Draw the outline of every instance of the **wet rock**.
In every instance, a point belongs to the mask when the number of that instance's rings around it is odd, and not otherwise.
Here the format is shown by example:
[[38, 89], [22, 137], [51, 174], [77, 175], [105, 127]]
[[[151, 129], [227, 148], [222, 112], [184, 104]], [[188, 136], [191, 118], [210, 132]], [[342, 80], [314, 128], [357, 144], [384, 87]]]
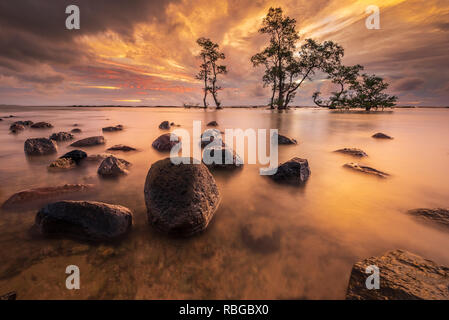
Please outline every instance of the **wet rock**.
[[120, 144], [116, 145], [115, 145], [107, 149], [107, 151], [122, 151], [126, 152], [130, 151], [134, 151], [138, 150], [134, 148], [126, 145]]
[[36, 138], [32, 139], [27, 139], [24, 144], [24, 150], [27, 155], [45, 155], [52, 154], [57, 152], [57, 147], [56, 143], [52, 140], [45, 138]]
[[169, 122], [170, 121], [164, 121], [160, 123], [159, 128], [159, 129], [166, 130], [170, 129], [170, 125], [171, 126]]
[[371, 137], [378, 139], [393, 139], [392, 137], [386, 134], [382, 133], [377, 133], [375, 134]]
[[175, 158], [174, 161], [188, 161], [189, 164], [182, 163], [175, 165], [169, 157], [165, 159], [158, 161], [151, 166], [146, 179], [144, 191], [149, 223], [163, 233], [179, 236], [190, 236], [206, 229], [219, 205], [220, 200], [220, 196], [218, 188], [212, 175], [204, 164], [193, 164], [193, 158]]
[[12, 291], [0, 296], [0, 301], [3, 300], [3, 301], [8, 300], [16, 300], [17, 296], [17, 293], [14, 291]]
[[51, 170], [66, 169], [71, 169], [76, 167], [76, 162], [73, 160], [69, 158], [61, 158], [56, 160], [55, 160], [49, 165], [49, 169]]
[[242, 226], [241, 229], [241, 235], [243, 243], [251, 250], [258, 253], [267, 254], [275, 252], [279, 250], [280, 248], [281, 233], [280, 228], [276, 227], [269, 219], [263, 218], [258, 218], [251, 222]]
[[218, 126], [218, 123], [216, 121], [212, 121], [208, 123], [207, 122], [207, 126]]
[[425, 221], [428, 221], [436, 223], [442, 226], [449, 227], [449, 209], [440, 208], [432, 209], [421, 208], [417, 209], [409, 210], [408, 213], [421, 219]]
[[131, 164], [125, 160], [117, 158], [113, 156], [110, 156], [103, 160], [98, 169], [98, 174], [104, 177], [115, 177], [128, 174], [128, 168]]
[[80, 133], [83, 131], [81, 129], [77, 128], [73, 129], [70, 131], [73, 133]]
[[13, 122], [13, 126], [15, 124], [23, 125], [22, 126], [28, 127], [34, 124], [34, 122], [29, 120], [25, 121], [17, 121]]
[[60, 159], [66, 158], [69, 159], [73, 160], [76, 164], [78, 164], [84, 159], [87, 157], [87, 153], [81, 150], [74, 150], [67, 153], [60, 157]]
[[123, 130], [123, 126], [121, 125], [118, 125], [114, 126], [110, 126], [103, 128], [102, 129], [103, 132], [112, 132], [121, 131]]
[[112, 154], [102, 153], [100, 154], [94, 154], [87, 156], [86, 161], [97, 162], [98, 162], [102, 161], [108, 157], [112, 156]]
[[297, 142], [296, 140], [283, 135], [281, 135], [277, 133], [273, 133], [272, 138], [273, 139], [278, 141], [278, 145], [288, 145], [297, 144]]
[[334, 152], [346, 154], [357, 157], [366, 157], [367, 155], [363, 150], [355, 148], [345, 148], [337, 150]]
[[225, 146], [223, 141], [222, 140], [222, 136], [220, 131], [216, 129], [207, 129], [202, 133], [201, 138], [201, 147], [203, 148], [210, 144], [210, 143], [214, 141], [217, 142], [212, 145], [218, 145]]
[[79, 140], [71, 144], [71, 146], [78, 147], [86, 147], [105, 144], [105, 140], [103, 136], [94, 136], [92, 137], [87, 138], [80, 140]]
[[70, 133], [64, 132], [61, 132], [57, 133], [53, 133], [50, 137], [51, 140], [54, 140], [59, 142], [72, 140], [75, 137]]
[[45, 122], [38, 122], [33, 124], [32, 123], [31, 128], [39, 129], [42, 129], [53, 128], [53, 125], [49, 123]]
[[92, 241], [104, 241], [111, 240], [124, 235], [132, 228], [133, 214], [128, 208], [118, 205], [113, 205], [99, 202], [89, 201], [61, 201], [49, 204], [40, 210], [36, 215], [35, 224], [36, 230], [43, 235], [47, 236], [51, 236], [55, 235]]
[[52, 187], [47, 187], [35, 188], [22, 191], [14, 194], [7, 200], [3, 203], [2, 208], [10, 208], [34, 202], [44, 203], [49, 200], [54, 199], [61, 196], [67, 195], [73, 193], [79, 193], [91, 191], [94, 189], [94, 185], [90, 184], [68, 184], [60, 186]]
[[348, 163], [344, 165], [344, 167], [360, 172], [368, 174], [375, 175], [382, 178], [386, 178], [390, 175], [389, 174], [370, 167], [358, 164], [359, 163]]
[[208, 168], [219, 169], [230, 169], [241, 168], [243, 165], [243, 161], [235, 152], [235, 151], [227, 147], [219, 146], [208, 146], [204, 149], [202, 158], [204, 163]]
[[24, 130], [25, 128], [26, 127], [20, 124], [12, 124], [9, 129], [11, 133], [18, 133]]
[[[180, 139], [177, 135], [168, 133], [160, 136], [152, 143], [152, 147], [159, 151], [164, 152], [171, 151], [172, 147], [180, 143]], [[173, 136], [173, 139], [178, 141], [171, 141], [170, 137]]]
[[[352, 270], [346, 295], [346, 299], [353, 300], [445, 300], [449, 299], [449, 268], [438, 265], [432, 261], [423, 258], [415, 254], [401, 250], [395, 250], [378, 257], [372, 257], [356, 263]], [[366, 286], [366, 281], [369, 274], [366, 273], [366, 268], [373, 265], [379, 267], [380, 284], [379, 289], [368, 290]]]
[[303, 159], [296, 157], [280, 165], [277, 169], [276, 173], [270, 176], [273, 180], [280, 183], [295, 184], [302, 184], [306, 182], [310, 176], [311, 172], [307, 159]]

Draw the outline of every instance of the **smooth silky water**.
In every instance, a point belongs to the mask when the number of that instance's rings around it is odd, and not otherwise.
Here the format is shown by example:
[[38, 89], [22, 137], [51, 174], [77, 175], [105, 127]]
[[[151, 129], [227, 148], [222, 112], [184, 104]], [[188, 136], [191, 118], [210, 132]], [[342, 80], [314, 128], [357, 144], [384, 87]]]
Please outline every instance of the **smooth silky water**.
[[[120, 242], [107, 244], [92, 244], [64, 239], [38, 239], [30, 233], [37, 210], [0, 211], [0, 293], [16, 290], [20, 299], [317, 299], [344, 299], [351, 268], [356, 261], [394, 249], [405, 249], [445, 265], [449, 265], [449, 232], [406, 215], [407, 210], [419, 207], [449, 207], [449, 109], [396, 109], [392, 112], [366, 114], [333, 112], [315, 109], [299, 109], [281, 113], [258, 109], [228, 109], [217, 111], [175, 108], [84, 108], [2, 107], [0, 116], [17, 116], [0, 122], [0, 203], [14, 193], [28, 188], [61, 185], [68, 183], [94, 183], [100, 190], [82, 198], [127, 206], [134, 212], [134, 225], [130, 234]], [[188, 239], [174, 239], [160, 234], [148, 225], [143, 191], [146, 175], [152, 163], [168, 156], [152, 149], [151, 142], [165, 131], [159, 130], [157, 125], [164, 120], [172, 121], [191, 131], [194, 120], [218, 121], [220, 131], [228, 128], [279, 129], [280, 133], [296, 138], [299, 145], [279, 147], [279, 161], [284, 162], [295, 156], [308, 159], [312, 173], [305, 186], [295, 187], [276, 184], [266, 177], [259, 175], [259, 165], [246, 165], [235, 173], [213, 172], [222, 196], [221, 204], [207, 230], [203, 233]], [[102, 180], [96, 174], [98, 163], [84, 164], [77, 169], [60, 172], [49, 172], [46, 167], [55, 158], [74, 148], [69, 147], [70, 142], [59, 143], [58, 155], [27, 158], [23, 150], [24, 140], [33, 137], [47, 137], [53, 132], [70, 131], [77, 122], [83, 133], [75, 135], [77, 139], [103, 134], [107, 140], [106, 145], [82, 149], [90, 154], [101, 153], [114, 144], [125, 144], [138, 148], [139, 152], [115, 153], [133, 164], [128, 176], [115, 180]], [[280, 249], [273, 252], [255, 252], [242, 241], [242, 228], [251, 221], [264, 231], [280, 230]], [[17, 135], [9, 134], [9, 124], [18, 120], [47, 121], [54, 125], [54, 129], [28, 129]], [[363, 174], [342, 167], [346, 162], [360, 162], [391, 174], [387, 180]], [[80, 266], [81, 290], [69, 290], [65, 288], [66, 267], [72, 264]], [[344, 147], [358, 147], [368, 153], [368, 157], [361, 160], [332, 151]], [[124, 124], [124, 131], [102, 134], [101, 127]], [[370, 137], [377, 132], [384, 132], [393, 136], [394, 140], [377, 140]]]

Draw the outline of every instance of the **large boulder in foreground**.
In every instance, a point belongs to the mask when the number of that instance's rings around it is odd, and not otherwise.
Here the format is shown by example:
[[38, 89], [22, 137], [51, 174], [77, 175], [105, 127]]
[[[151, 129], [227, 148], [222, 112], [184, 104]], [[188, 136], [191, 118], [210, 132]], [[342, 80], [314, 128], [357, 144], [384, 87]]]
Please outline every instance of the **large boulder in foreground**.
[[298, 185], [305, 183], [311, 175], [311, 171], [307, 159], [303, 159], [296, 157], [280, 165], [277, 169], [276, 173], [270, 176], [274, 181], [281, 183], [291, 184]]
[[[401, 250], [395, 250], [378, 257], [372, 257], [356, 263], [352, 270], [346, 295], [346, 299], [353, 300], [449, 300], [449, 268], [438, 265], [432, 261], [423, 258], [415, 254]], [[377, 266], [379, 269], [379, 274], [380, 278], [379, 289], [367, 289], [366, 284], [367, 278], [371, 275], [365, 271], [368, 266]]]
[[288, 145], [297, 144], [297, 142], [295, 139], [279, 134], [275, 132], [275, 133], [272, 134], [271, 139], [273, 139], [275, 141], [277, 140], [278, 145]]
[[39, 155], [47, 155], [52, 154], [57, 152], [57, 145], [55, 141], [45, 138], [35, 138], [31, 139], [27, 139], [24, 144], [24, 150], [27, 155], [32, 155], [30, 156]]
[[389, 174], [373, 168], [368, 166], [357, 164], [359, 163], [348, 163], [343, 166], [346, 168], [348, 168], [359, 172], [377, 176], [378, 177], [382, 178], [386, 178], [390, 175]]
[[175, 158], [174, 161], [188, 161], [189, 164], [173, 164], [170, 158], [166, 158], [155, 163], [151, 166], [146, 179], [144, 191], [149, 223], [161, 232], [172, 235], [179, 236], [190, 236], [206, 229], [219, 205], [220, 199], [220, 194], [214, 178], [207, 168], [204, 164], [193, 164], [193, 158]]
[[91, 241], [104, 241], [111, 240], [124, 235], [132, 228], [133, 214], [128, 208], [118, 205], [113, 205], [99, 202], [89, 201], [60, 201], [47, 205], [38, 212], [35, 219], [35, 226], [37, 231], [41, 234], [47, 236], [60, 236]]
[[339, 149], [334, 152], [339, 153], [350, 155], [356, 157], [366, 157], [367, 155], [363, 150], [356, 148], [342, 148], [344, 149]]
[[98, 173], [100, 176], [107, 177], [117, 177], [119, 176], [128, 174], [128, 169], [131, 165], [128, 161], [114, 157], [115, 156], [110, 156], [103, 160], [98, 169]]
[[51, 140], [54, 140], [59, 142], [68, 141], [74, 139], [74, 137], [71, 133], [65, 132], [60, 132], [58, 133], [53, 133], [50, 137]]
[[421, 208], [417, 209], [409, 210], [408, 213], [421, 219], [425, 221], [433, 222], [445, 227], [449, 227], [449, 209], [440, 208], [432, 209]]
[[[159, 151], [164, 152], [169, 152], [172, 148], [173, 147], [179, 143], [180, 143], [180, 139], [177, 135], [168, 133], [160, 136], [152, 143], [152, 147]], [[173, 136], [173, 141], [171, 140], [171, 136]]]
[[386, 134], [380, 132], [378, 133], [377, 133], [373, 135], [372, 134], [372, 138], [379, 139], [393, 139], [392, 137]]
[[49, 200], [53, 200], [63, 196], [67, 196], [71, 194], [78, 193], [89, 192], [93, 190], [95, 186], [91, 184], [68, 184], [64, 185], [51, 187], [43, 187], [24, 190], [14, 194], [5, 201], [2, 206], [3, 209], [8, 209], [12, 208], [16, 206], [21, 206], [31, 204], [29, 203], [35, 204], [39, 203], [44, 204]]
[[71, 144], [71, 146], [76, 147], [86, 147], [105, 144], [105, 140], [103, 136], [93, 136], [95, 137], [90, 137], [83, 139], [77, 141]]

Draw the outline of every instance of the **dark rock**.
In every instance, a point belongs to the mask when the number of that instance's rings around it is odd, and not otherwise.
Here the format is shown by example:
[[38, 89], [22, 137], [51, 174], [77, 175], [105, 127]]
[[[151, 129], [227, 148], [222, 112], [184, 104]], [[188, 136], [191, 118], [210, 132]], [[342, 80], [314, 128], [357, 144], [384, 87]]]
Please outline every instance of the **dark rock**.
[[32, 125], [33, 125], [34, 122], [32, 121], [29, 120], [25, 121], [17, 121], [13, 122], [13, 126], [15, 124], [23, 125], [22, 126], [28, 127]]
[[227, 147], [219, 146], [207, 146], [204, 150], [202, 159], [204, 164], [210, 168], [217, 169], [229, 169], [240, 168], [243, 166], [243, 162], [241, 158], [235, 153], [235, 151]]
[[3, 300], [3, 301], [8, 300], [16, 300], [17, 296], [17, 293], [14, 291], [10, 292], [7, 292], [9, 293], [0, 296], [0, 301]]
[[83, 131], [81, 129], [77, 128], [73, 129], [70, 131], [73, 133], [80, 133]]
[[216, 129], [206, 129], [201, 136], [201, 147], [203, 148], [210, 144], [210, 143], [214, 141], [217, 142], [212, 145], [216, 146], [214, 145], [221, 146], [225, 146], [224, 142], [222, 140], [222, 136], [220, 131]]
[[50, 137], [51, 140], [60, 141], [58, 142], [64, 141], [68, 141], [73, 139], [75, 137], [70, 133], [64, 132], [61, 132], [57, 133], [53, 133]]
[[104, 177], [115, 177], [128, 174], [128, 170], [127, 169], [131, 164], [125, 160], [117, 158], [113, 156], [110, 156], [103, 160], [98, 169], [98, 174]]
[[371, 137], [378, 139], [393, 139], [392, 137], [383, 133], [377, 133], [375, 134]]
[[71, 169], [76, 167], [76, 162], [73, 160], [69, 158], [60, 158], [56, 160], [55, 160], [49, 165], [49, 169], [51, 170], [66, 169]]
[[169, 121], [164, 121], [160, 123], [159, 128], [160, 129], [165, 130], [169, 130], [171, 125], [170, 125]]
[[94, 185], [88, 184], [67, 184], [62, 186], [37, 188], [25, 190], [14, 194], [7, 200], [3, 203], [2, 208], [10, 208], [14, 206], [18, 206], [26, 204], [32, 202], [42, 202], [44, 203], [49, 200], [62, 196], [73, 193], [78, 193], [90, 191], [94, 188]]
[[216, 121], [212, 121], [208, 123], [207, 122], [207, 126], [218, 126], [218, 123]]
[[126, 152], [130, 151], [134, 151], [138, 150], [134, 148], [126, 145], [120, 144], [116, 145], [115, 145], [107, 149], [107, 151], [122, 151]]
[[121, 131], [123, 130], [123, 126], [121, 125], [117, 125], [115, 126], [111, 126], [103, 128], [102, 129], [103, 132], [112, 132]]
[[[180, 143], [180, 139], [177, 135], [168, 133], [160, 136], [152, 143], [152, 147], [159, 151], [164, 152], [169, 151], [173, 148], [172, 147]], [[169, 137], [173, 136], [174, 140], [178, 140], [176, 141], [171, 141]]]
[[349, 168], [356, 171], [369, 174], [375, 175], [382, 178], [386, 178], [390, 175], [389, 174], [370, 167], [358, 164], [359, 163], [348, 163], [344, 165], [344, 167]]
[[278, 145], [286, 145], [297, 144], [297, 141], [294, 139], [281, 135], [277, 133], [273, 133], [272, 138], [273, 139], [278, 141]]
[[36, 138], [32, 139], [27, 139], [24, 144], [24, 150], [27, 155], [45, 155], [52, 154], [57, 152], [57, 147], [56, 143], [52, 140], [45, 138]]
[[274, 224], [269, 219], [263, 218], [259, 218], [241, 227], [241, 234], [243, 242], [249, 249], [255, 252], [260, 253], [267, 254], [275, 252], [280, 249], [280, 245], [281, 233], [280, 228], [274, 226]]
[[[346, 295], [346, 299], [351, 300], [449, 300], [449, 268], [438, 265], [432, 261], [423, 258], [419, 256], [403, 250], [395, 250], [378, 257], [372, 257], [356, 263], [352, 270]], [[379, 289], [375, 289], [369, 290], [366, 286], [367, 279], [370, 274], [365, 272], [368, 266], [377, 266], [379, 269], [380, 282]]]
[[43, 122], [38, 122], [33, 124], [32, 123], [31, 128], [40, 129], [53, 128], [53, 125], [49, 124], [51, 123]]
[[20, 124], [12, 124], [9, 129], [11, 132], [12, 133], [18, 133], [24, 130], [25, 128], [26, 127]]
[[309, 165], [307, 160], [296, 157], [280, 165], [277, 169], [276, 173], [270, 176], [273, 180], [280, 183], [295, 184], [302, 184], [306, 182], [310, 176], [311, 172]]
[[177, 158], [173, 159], [175, 162], [188, 161], [190, 164], [174, 164], [170, 158], [158, 161], [151, 166], [146, 179], [144, 191], [149, 223], [161, 232], [178, 236], [190, 236], [206, 229], [219, 205], [220, 200], [220, 196], [218, 188], [212, 175], [204, 164], [192, 164], [194, 160], [191, 158]]
[[432, 209], [421, 208], [417, 209], [409, 210], [408, 213], [421, 219], [427, 221], [434, 222], [442, 226], [449, 227], [449, 209], [440, 208]]
[[103, 136], [93, 136], [95, 137], [84, 138], [86, 139], [79, 140], [71, 144], [71, 146], [78, 147], [85, 147], [99, 145], [105, 144], [105, 140]]
[[118, 205], [113, 205], [99, 202], [89, 201], [62, 201], [49, 204], [40, 210], [36, 215], [35, 224], [37, 231], [46, 236], [51, 236], [55, 235], [92, 241], [104, 241], [113, 239], [122, 236], [128, 232], [132, 226], [133, 214], [128, 208]]
[[81, 150], [74, 150], [67, 153], [60, 157], [60, 159], [65, 158], [71, 159], [78, 164], [79, 164], [81, 160], [85, 159], [87, 157], [87, 153]]
[[341, 153], [351, 155], [357, 157], [366, 157], [367, 155], [363, 150], [355, 148], [345, 148], [337, 150], [334, 152]]

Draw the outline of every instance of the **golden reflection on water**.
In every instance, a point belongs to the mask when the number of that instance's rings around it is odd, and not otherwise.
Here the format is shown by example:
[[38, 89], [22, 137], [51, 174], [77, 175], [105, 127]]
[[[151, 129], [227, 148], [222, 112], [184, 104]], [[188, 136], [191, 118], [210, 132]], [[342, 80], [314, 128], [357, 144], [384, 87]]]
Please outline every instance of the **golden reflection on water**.
[[[326, 110], [303, 109], [280, 113], [263, 110], [243, 109], [212, 111], [176, 109], [82, 108], [10, 108], [0, 110], [2, 115], [13, 114], [21, 118], [0, 121], [0, 203], [13, 193], [31, 187], [59, 185], [67, 183], [93, 183], [100, 186], [100, 192], [84, 198], [124, 205], [134, 210], [135, 225], [129, 236], [119, 243], [95, 245], [60, 239], [39, 239], [32, 237], [28, 231], [34, 220], [36, 209], [17, 212], [0, 212], [0, 293], [15, 290], [21, 299], [103, 299], [108, 298], [141, 299], [287, 299], [294, 298], [317, 299], [343, 299], [352, 264], [358, 260], [399, 248], [411, 251], [442, 264], [449, 265], [449, 232], [415, 220], [406, 214], [406, 210], [418, 207], [449, 207], [449, 184], [448, 163], [449, 109], [396, 110], [392, 113], [366, 114], [333, 113]], [[142, 187], [150, 164], [169, 155], [159, 153], [151, 148], [151, 142], [163, 132], [157, 128], [162, 120], [172, 121], [191, 131], [193, 120], [218, 121], [220, 131], [229, 128], [279, 128], [280, 133], [296, 138], [300, 143], [295, 146], [279, 146], [279, 161], [284, 162], [295, 156], [308, 158], [312, 174], [305, 187], [282, 186], [259, 174], [259, 165], [244, 165], [243, 169], [231, 174], [214, 172], [223, 199], [207, 232], [190, 239], [171, 239], [148, 227]], [[101, 180], [96, 176], [97, 164], [88, 164], [68, 172], [48, 172], [46, 167], [55, 156], [27, 159], [22, 151], [25, 138], [49, 136], [53, 132], [70, 131], [77, 122], [83, 131], [77, 138], [100, 135], [102, 127], [119, 124], [126, 126], [124, 132], [106, 133], [107, 145], [83, 149], [90, 154], [101, 153], [114, 144], [125, 144], [138, 148], [140, 152], [116, 153], [133, 164], [129, 175], [118, 180]], [[279, 229], [280, 243], [278, 250], [270, 252], [253, 251], [242, 239], [242, 228], [250, 222], [254, 223], [261, 233]], [[51, 130], [28, 130], [18, 135], [8, 134], [9, 123], [16, 120], [49, 121], [56, 127]], [[391, 174], [391, 178], [383, 179], [357, 173], [342, 167], [344, 163], [358, 161]], [[65, 288], [65, 267], [70, 264], [79, 265], [81, 272], [81, 290], [71, 292]], [[331, 152], [342, 147], [359, 147], [370, 156], [362, 160]], [[392, 141], [380, 141], [370, 137], [379, 130], [395, 137]], [[66, 142], [59, 146], [58, 156], [71, 149]]]

